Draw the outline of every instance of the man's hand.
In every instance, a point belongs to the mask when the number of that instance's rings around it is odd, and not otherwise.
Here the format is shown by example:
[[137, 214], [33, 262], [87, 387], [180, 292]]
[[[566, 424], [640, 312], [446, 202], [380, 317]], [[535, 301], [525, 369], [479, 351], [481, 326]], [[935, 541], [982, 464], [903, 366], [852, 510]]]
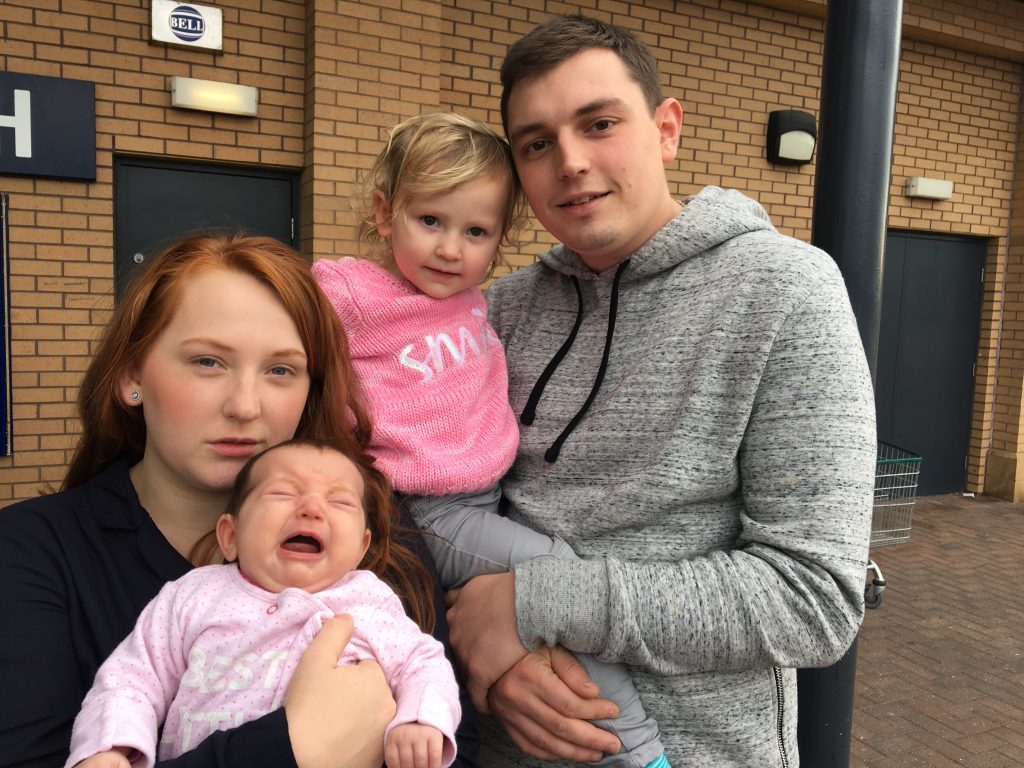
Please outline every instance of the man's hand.
[[592, 762], [619, 751], [622, 745], [616, 737], [586, 721], [618, 717], [619, 711], [613, 702], [598, 698], [598, 689], [572, 654], [561, 647], [549, 648], [542, 646], [522, 659], [491, 688], [488, 697], [490, 708], [517, 747], [525, 753], [544, 760], [562, 759], [578, 762]]
[[478, 711], [490, 712], [487, 702], [488, 690], [500, 677], [528, 653], [519, 640], [515, 614], [515, 590], [514, 573], [477, 576], [460, 589], [448, 593], [450, 607], [447, 613], [450, 631], [450, 642], [467, 676], [467, 688]]
[[572, 654], [561, 648], [549, 649], [543, 646], [530, 653], [519, 641], [515, 618], [514, 573], [479, 576], [460, 589], [449, 593], [450, 641], [468, 677], [467, 687], [478, 710], [492, 713], [501, 721], [513, 742], [525, 753], [543, 759], [566, 759], [580, 762], [600, 760], [605, 754], [618, 752], [622, 745], [616, 737], [586, 721], [617, 717], [619, 711], [613, 702], [597, 698], [599, 691]]

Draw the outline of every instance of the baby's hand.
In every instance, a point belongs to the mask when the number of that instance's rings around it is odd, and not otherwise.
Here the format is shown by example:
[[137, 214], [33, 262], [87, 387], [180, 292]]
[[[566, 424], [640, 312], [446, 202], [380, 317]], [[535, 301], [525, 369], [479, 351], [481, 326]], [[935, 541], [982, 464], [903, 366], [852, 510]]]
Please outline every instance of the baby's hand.
[[76, 764], [75, 768], [130, 768], [130, 762], [126, 755], [118, 749], [108, 751], [100, 752]]
[[395, 727], [388, 735], [385, 748], [385, 755], [388, 768], [441, 768], [444, 737], [441, 731], [434, 727], [417, 723], [407, 723]]

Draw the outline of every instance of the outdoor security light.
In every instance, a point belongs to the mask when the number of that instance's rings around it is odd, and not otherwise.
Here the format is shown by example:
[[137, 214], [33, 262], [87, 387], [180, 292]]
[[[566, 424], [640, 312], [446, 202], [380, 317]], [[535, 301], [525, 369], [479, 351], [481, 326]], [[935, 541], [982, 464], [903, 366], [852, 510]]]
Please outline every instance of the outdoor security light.
[[767, 132], [767, 160], [772, 163], [790, 165], [801, 165], [810, 162], [814, 151], [816, 140], [816, 128], [814, 116], [805, 112], [793, 110], [779, 110], [769, 113]]

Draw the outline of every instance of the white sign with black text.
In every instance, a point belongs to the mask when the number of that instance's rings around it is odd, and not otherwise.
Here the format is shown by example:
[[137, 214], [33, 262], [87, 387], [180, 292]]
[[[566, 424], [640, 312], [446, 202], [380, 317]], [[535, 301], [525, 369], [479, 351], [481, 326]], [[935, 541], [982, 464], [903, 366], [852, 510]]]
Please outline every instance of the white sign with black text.
[[184, 3], [173, 0], [152, 0], [152, 11], [151, 32], [153, 40], [175, 45], [216, 50], [221, 50], [223, 41], [223, 14], [219, 8], [191, 3]]

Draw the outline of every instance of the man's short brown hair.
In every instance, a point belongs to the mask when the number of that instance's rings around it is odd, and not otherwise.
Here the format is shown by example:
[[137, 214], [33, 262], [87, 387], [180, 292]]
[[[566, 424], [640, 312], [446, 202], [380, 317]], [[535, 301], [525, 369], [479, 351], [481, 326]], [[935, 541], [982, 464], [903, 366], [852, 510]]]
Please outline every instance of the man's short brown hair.
[[508, 136], [508, 102], [513, 89], [521, 81], [541, 75], [555, 68], [576, 54], [592, 48], [606, 48], [615, 52], [626, 67], [631, 77], [641, 88], [652, 114], [663, 100], [657, 63], [649, 49], [629, 31], [595, 19], [578, 15], [556, 16], [537, 26], [509, 48], [500, 72], [502, 88], [501, 103], [501, 114], [504, 130]]

